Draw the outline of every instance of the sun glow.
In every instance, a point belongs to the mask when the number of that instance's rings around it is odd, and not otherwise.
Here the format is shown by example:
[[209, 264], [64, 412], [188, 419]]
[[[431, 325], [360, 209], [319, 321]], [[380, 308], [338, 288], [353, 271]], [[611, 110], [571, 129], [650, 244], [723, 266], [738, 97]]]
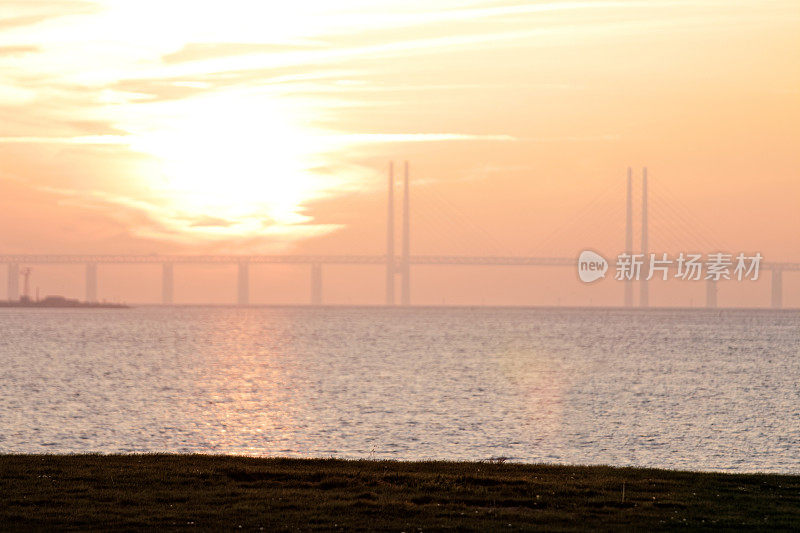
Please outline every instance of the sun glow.
[[301, 211], [302, 204], [319, 196], [325, 188], [333, 185], [322, 175], [315, 173], [314, 168], [322, 163], [322, 155], [326, 148], [320, 134], [301, 124], [303, 112], [286, 101], [255, 91], [226, 91], [163, 105], [151, 103], [150, 114], [122, 126], [134, 134], [133, 149], [151, 155], [159, 161], [161, 174], [149, 178], [151, 186], [169, 198], [177, 209], [193, 213], [235, 220], [252, 217], [281, 224], [298, 224], [309, 220]]

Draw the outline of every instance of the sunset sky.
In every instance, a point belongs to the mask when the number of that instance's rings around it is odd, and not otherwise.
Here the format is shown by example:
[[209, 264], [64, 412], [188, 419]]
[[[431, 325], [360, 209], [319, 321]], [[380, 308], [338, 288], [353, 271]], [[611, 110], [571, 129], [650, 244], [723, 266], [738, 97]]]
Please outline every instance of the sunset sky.
[[[390, 160], [411, 162], [413, 253], [573, 256], [586, 247], [616, 254], [623, 245], [625, 167], [648, 167], [651, 178], [652, 251], [761, 252], [768, 260], [800, 262], [800, 5], [796, 0], [517, 2], [503, 0], [224, 2], [125, 0], [3, 0], [0, 13], [0, 253], [384, 253], [386, 168]], [[512, 287], [532, 274], [430, 273], [421, 268], [414, 288], [418, 303], [588, 303], [579, 286], [563, 294], [548, 285], [520, 292]], [[382, 272], [372, 267], [362, 287], [346, 283], [363, 275], [359, 267], [350, 271], [330, 269], [342, 286], [325, 285], [331, 301], [358, 303], [380, 301]], [[183, 301], [229, 300], [231, 274], [198, 269], [177, 284]], [[260, 290], [264, 301], [304, 301], [307, 272], [276, 271]], [[157, 282], [142, 278], [143, 293], [125, 279], [132, 271], [110, 266], [101, 293], [130, 300], [157, 301]], [[66, 267], [38, 267], [38, 282], [46, 292], [81, 293], [81, 273]], [[768, 287], [726, 297], [731, 305], [759, 305], [768, 298]], [[800, 305], [800, 281], [786, 275], [787, 304]], [[694, 289], [664, 304], [698, 304], [703, 291]], [[594, 301], [613, 303], [617, 289], [603, 284]]]

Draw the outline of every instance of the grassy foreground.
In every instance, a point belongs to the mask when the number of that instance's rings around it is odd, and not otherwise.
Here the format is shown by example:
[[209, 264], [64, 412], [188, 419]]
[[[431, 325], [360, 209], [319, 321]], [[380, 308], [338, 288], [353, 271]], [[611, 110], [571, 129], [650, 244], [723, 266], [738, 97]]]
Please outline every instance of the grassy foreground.
[[800, 528], [800, 476], [717, 474], [627, 468], [550, 466], [484, 463], [416, 462], [271, 459], [198, 455], [134, 455], [106, 456], [0, 455], [0, 529], [122, 529], [171, 528], [295, 530], [324, 529], [349, 530], [512, 530], [541, 528], [549, 530], [589, 530], [705, 528], [785, 530]]

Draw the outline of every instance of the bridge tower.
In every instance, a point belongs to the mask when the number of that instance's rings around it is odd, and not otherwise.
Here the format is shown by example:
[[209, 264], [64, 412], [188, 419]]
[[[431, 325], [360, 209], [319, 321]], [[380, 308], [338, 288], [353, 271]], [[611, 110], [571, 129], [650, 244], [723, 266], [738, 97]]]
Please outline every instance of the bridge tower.
[[410, 238], [409, 185], [409, 172], [408, 161], [404, 161], [404, 189], [403, 212], [402, 241], [402, 259], [401, 282], [401, 304], [405, 306], [410, 305]]
[[390, 162], [388, 182], [387, 217], [386, 281], [386, 305], [391, 306], [395, 304], [395, 275], [399, 273], [401, 277], [401, 305], [410, 305], [410, 207], [409, 168], [408, 161], [404, 161], [403, 188], [402, 225], [402, 234], [400, 263], [396, 265], [395, 247], [394, 214], [394, 165]]
[[[627, 185], [626, 208], [626, 224], [625, 247], [625, 253], [630, 256], [633, 252], [633, 225], [632, 202], [632, 169], [628, 166], [627, 173]], [[625, 307], [633, 307], [633, 281], [627, 278], [624, 282], [624, 303]]]
[[395, 288], [394, 283], [395, 269], [394, 258], [395, 260], [394, 249], [394, 162], [389, 162], [388, 187], [387, 214], [387, 234], [386, 267], [386, 290], [385, 305], [392, 306], [395, 302]]
[[[643, 261], [649, 265], [648, 240], [648, 202], [647, 179], [647, 168], [644, 166], [642, 177], [642, 210], [641, 233], [641, 249], [643, 256]], [[649, 300], [648, 283], [645, 278], [640, 281], [640, 306], [645, 308], [649, 306]]]

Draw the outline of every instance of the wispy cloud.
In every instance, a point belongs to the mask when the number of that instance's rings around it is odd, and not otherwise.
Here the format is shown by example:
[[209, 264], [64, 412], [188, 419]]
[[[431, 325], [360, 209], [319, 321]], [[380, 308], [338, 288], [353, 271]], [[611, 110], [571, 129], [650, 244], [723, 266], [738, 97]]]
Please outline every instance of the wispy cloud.
[[75, 15], [83, 15], [97, 13], [103, 9], [98, 2], [78, 0], [4, 0], [0, 9], [0, 13], [4, 14], [8, 13], [12, 15], [0, 18], [0, 31], [33, 26], [57, 18]]
[[17, 56], [30, 53], [34, 53], [40, 51], [40, 47], [33, 45], [23, 45], [1, 46], [0, 44], [0, 56]]
[[323, 43], [306, 42], [290, 43], [253, 43], [224, 42], [220, 43], [191, 43], [187, 44], [177, 51], [162, 55], [162, 59], [166, 64], [205, 60], [238, 55], [284, 53], [288, 51], [293, 51], [317, 48], [322, 47]]
[[337, 135], [336, 138], [342, 141], [354, 144], [377, 143], [418, 142], [464, 141], [514, 141], [519, 140], [514, 137], [509, 135], [491, 135], [447, 133], [358, 133]]
[[341, 226], [337, 224], [315, 224], [311, 223], [286, 225], [264, 216], [235, 220], [226, 219], [212, 215], [200, 215], [182, 211], [171, 206], [167, 198], [137, 199], [104, 191], [93, 191], [69, 189], [61, 187], [37, 186], [37, 190], [60, 198], [61, 203], [107, 213], [114, 212], [113, 217], [124, 223], [134, 236], [189, 245], [197, 245], [199, 238], [206, 245], [230, 247], [235, 250], [241, 243], [264, 252], [280, 252], [290, 248], [297, 238], [312, 235], [319, 236], [338, 230]]
[[112, 135], [92, 135], [90, 136], [58, 137], [39, 136], [41, 137], [29, 136], [20, 136], [14, 137], [10, 136], [6, 137], [0, 136], [0, 144], [61, 144], [84, 145], [129, 145], [131, 140], [128, 136]]

